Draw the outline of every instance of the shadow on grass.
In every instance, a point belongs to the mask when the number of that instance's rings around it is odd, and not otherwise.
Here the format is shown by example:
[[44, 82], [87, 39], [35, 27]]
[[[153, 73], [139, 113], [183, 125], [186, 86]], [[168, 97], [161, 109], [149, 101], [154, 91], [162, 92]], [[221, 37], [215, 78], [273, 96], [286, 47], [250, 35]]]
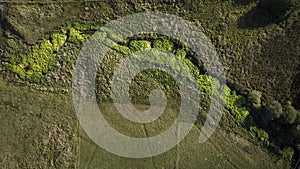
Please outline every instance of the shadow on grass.
[[[267, 26], [268, 25], [274, 23], [278, 23], [282, 21], [286, 18], [286, 14], [289, 9], [290, 9], [291, 5], [290, 3], [289, 3], [285, 0], [260, 0], [258, 4], [251, 10], [243, 16], [238, 20], [238, 26], [243, 29], [254, 29]], [[243, 3], [247, 4], [246, 2], [250, 3], [249, 2], [245, 0], [242, 1], [238, 3], [240, 4], [244, 4], [241, 2], [246, 1]]]
[[291, 90], [293, 91], [290, 93], [293, 93], [293, 105], [296, 109], [300, 109], [300, 103], [299, 105], [300, 101], [300, 64], [297, 69], [298, 73], [295, 77], [293, 82], [292, 85]]
[[252, 4], [250, 3], [254, 2], [258, 0], [234, 0], [233, 3], [233, 5], [238, 6], [242, 6]]

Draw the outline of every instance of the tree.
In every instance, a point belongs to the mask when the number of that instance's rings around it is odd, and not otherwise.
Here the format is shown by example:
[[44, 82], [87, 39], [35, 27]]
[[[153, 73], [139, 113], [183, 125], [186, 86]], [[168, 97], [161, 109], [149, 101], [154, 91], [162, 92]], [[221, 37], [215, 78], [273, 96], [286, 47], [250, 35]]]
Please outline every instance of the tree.
[[261, 100], [262, 94], [261, 92], [256, 90], [252, 90], [252, 91], [248, 93], [248, 100], [251, 104], [252, 107], [256, 109], [259, 109], [261, 106]]
[[294, 107], [288, 104], [289, 105], [285, 105], [284, 108], [283, 116], [284, 120], [284, 123], [288, 124], [292, 124], [296, 121], [298, 112], [294, 109]]
[[277, 119], [282, 116], [283, 112], [283, 110], [281, 104], [277, 101], [275, 100], [270, 102], [266, 105], [265, 109], [266, 107], [266, 115], [269, 120], [273, 120]]

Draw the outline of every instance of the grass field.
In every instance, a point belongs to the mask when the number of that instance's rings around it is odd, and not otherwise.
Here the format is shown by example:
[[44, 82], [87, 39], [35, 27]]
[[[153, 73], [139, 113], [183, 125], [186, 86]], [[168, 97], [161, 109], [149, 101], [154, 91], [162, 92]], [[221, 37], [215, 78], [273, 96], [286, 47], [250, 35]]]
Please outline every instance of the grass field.
[[[72, 104], [71, 96], [67, 96], [55, 94], [49, 94], [37, 92], [25, 86], [16, 86], [7, 82], [0, 78], [0, 90], [1, 94], [0, 101], [0, 146], [1, 150], [0, 155], [0, 166], [3, 168], [202, 168], [200, 167], [210, 168], [289, 168], [287, 163], [272, 156], [240, 136], [219, 128], [208, 141], [203, 144], [198, 144], [199, 129], [194, 127], [189, 134], [180, 144], [169, 151], [160, 155], [151, 158], [135, 159], [120, 157], [110, 153], [95, 145], [85, 134], [83, 130], [79, 127]], [[100, 106], [107, 121], [117, 130], [124, 134], [139, 137], [144, 137], [148, 135], [154, 135], [170, 125], [170, 119], [174, 119], [177, 116], [174, 110], [168, 109], [165, 117], [156, 122], [155, 127], [150, 125], [135, 125], [123, 119], [115, 110], [112, 104], [106, 103]], [[136, 105], [141, 109], [145, 109], [147, 107], [140, 105]]]

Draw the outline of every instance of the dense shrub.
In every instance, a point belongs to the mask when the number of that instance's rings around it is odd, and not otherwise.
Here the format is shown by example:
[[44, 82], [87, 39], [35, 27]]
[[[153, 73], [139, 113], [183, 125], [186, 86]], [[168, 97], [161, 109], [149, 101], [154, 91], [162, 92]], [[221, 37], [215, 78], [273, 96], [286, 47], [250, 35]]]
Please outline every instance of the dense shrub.
[[163, 39], [158, 39], [154, 41], [154, 48], [158, 48], [163, 50], [172, 51], [174, 45], [172, 41], [168, 40], [169, 39], [161, 38]]
[[267, 132], [255, 126], [251, 126], [250, 128], [250, 132], [251, 134], [254, 138], [258, 138], [260, 142], [261, 141], [262, 142], [264, 146], [268, 146], [270, 144], [269, 141], [269, 136]]
[[292, 157], [293, 159], [294, 152], [293, 148], [289, 147], [285, 147], [282, 151], [282, 158], [288, 161], [292, 161]]
[[287, 124], [292, 124], [296, 121], [298, 112], [290, 105], [285, 105], [283, 108], [283, 121]]
[[176, 50], [176, 54], [180, 59], [184, 59], [186, 56], [186, 51], [182, 49], [178, 49]]
[[206, 93], [210, 95], [211, 93], [211, 83], [210, 83], [211, 81], [209, 76], [207, 75], [199, 75], [196, 80], [198, 85], [201, 92]]
[[69, 28], [68, 35], [68, 41], [70, 42], [78, 45], [83, 43], [84, 42], [86, 38], [85, 36], [81, 34], [81, 32], [73, 28]]
[[299, 144], [300, 142], [300, 124], [295, 124], [297, 125], [292, 125], [291, 129], [290, 129], [293, 136], [299, 140]]
[[56, 60], [56, 56], [55, 52], [56, 52], [64, 45], [66, 41], [76, 44], [82, 44], [88, 37], [88, 35], [84, 34], [77, 30], [69, 27], [66, 27], [59, 30], [60, 31], [55, 31], [50, 35], [49, 39], [43, 39], [40, 43], [40, 45], [33, 46], [30, 51], [28, 51], [25, 55], [17, 56], [10, 57], [8, 62], [5, 63], [6, 67], [14, 73], [18, 75], [21, 79], [26, 80], [33, 82], [40, 82], [42, 76], [52, 69], [53, 65], [54, 65]]
[[188, 58], [184, 58], [183, 60], [190, 70], [194, 75], [195, 77], [196, 75], [196, 77], [200, 75], [200, 71], [196, 65], [189, 59]]
[[117, 44], [116, 43], [113, 47], [113, 49], [114, 49], [119, 52], [123, 54], [128, 55], [132, 53], [132, 50], [129, 48], [128, 47]]
[[134, 51], [138, 51], [148, 49], [152, 48], [151, 47], [151, 42], [150, 42], [146, 40], [134, 40], [130, 41], [130, 43], [129, 48]]
[[[21, 79], [36, 82], [40, 81], [41, 78], [43, 74], [47, 72], [51, 69], [55, 62], [55, 56], [53, 53], [59, 50], [62, 45], [66, 42], [67, 36], [65, 35], [66, 31], [62, 30], [60, 32], [56, 32], [51, 35], [51, 40], [45, 39], [41, 42], [39, 46], [34, 46], [26, 55], [20, 56], [15, 56], [10, 59], [10, 64], [7, 64], [8, 68], [13, 72], [17, 74]], [[20, 59], [15, 59], [18, 58]]]
[[[232, 91], [230, 95], [227, 95], [226, 104], [226, 109], [229, 110], [234, 117], [235, 120], [237, 124], [241, 125], [246, 126], [246, 119], [249, 115], [250, 117], [249, 111], [243, 106], [246, 102], [246, 98], [241, 95], [237, 95], [235, 91]], [[249, 122], [247, 122], [247, 125], [249, 125]], [[247, 120], [249, 120], [248, 118]]]
[[258, 109], [261, 107], [261, 100], [262, 94], [261, 92], [256, 90], [251, 90], [253, 91], [249, 92], [248, 96], [248, 100], [253, 108]]
[[269, 120], [273, 120], [277, 119], [281, 117], [283, 113], [283, 110], [281, 105], [278, 101], [274, 100], [276, 101], [272, 101], [266, 105], [266, 115]]
[[61, 47], [63, 46], [66, 41], [67, 37], [66, 36], [66, 30], [62, 29], [61, 28], [60, 33], [58, 32], [54, 32], [51, 36], [51, 42], [53, 46], [54, 51], [58, 51], [60, 48]]

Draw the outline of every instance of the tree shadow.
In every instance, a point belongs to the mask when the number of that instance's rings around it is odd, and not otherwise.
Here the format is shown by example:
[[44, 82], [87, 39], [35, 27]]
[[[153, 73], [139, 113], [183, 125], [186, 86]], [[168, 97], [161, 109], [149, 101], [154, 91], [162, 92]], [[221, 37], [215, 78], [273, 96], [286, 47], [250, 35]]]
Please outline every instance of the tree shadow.
[[289, 9], [290, 9], [291, 5], [290, 3], [285, 0], [260, 0], [258, 4], [251, 10], [243, 16], [239, 18], [238, 22], [238, 26], [243, 29], [253, 29], [257, 28], [264, 27], [272, 23], [278, 23], [282, 21], [286, 18], [286, 14]]
[[233, 5], [238, 6], [243, 6], [251, 4], [253, 2], [258, 1], [256, 0], [234, 0], [233, 3]]
[[300, 109], [300, 103], [299, 105], [300, 101], [300, 64], [297, 69], [298, 73], [299, 72], [295, 77], [293, 83], [292, 81], [291, 91], [292, 89], [291, 93], [293, 94], [292, 100], [293, 98], [293, 107], [297, 108], [295, 109]]

